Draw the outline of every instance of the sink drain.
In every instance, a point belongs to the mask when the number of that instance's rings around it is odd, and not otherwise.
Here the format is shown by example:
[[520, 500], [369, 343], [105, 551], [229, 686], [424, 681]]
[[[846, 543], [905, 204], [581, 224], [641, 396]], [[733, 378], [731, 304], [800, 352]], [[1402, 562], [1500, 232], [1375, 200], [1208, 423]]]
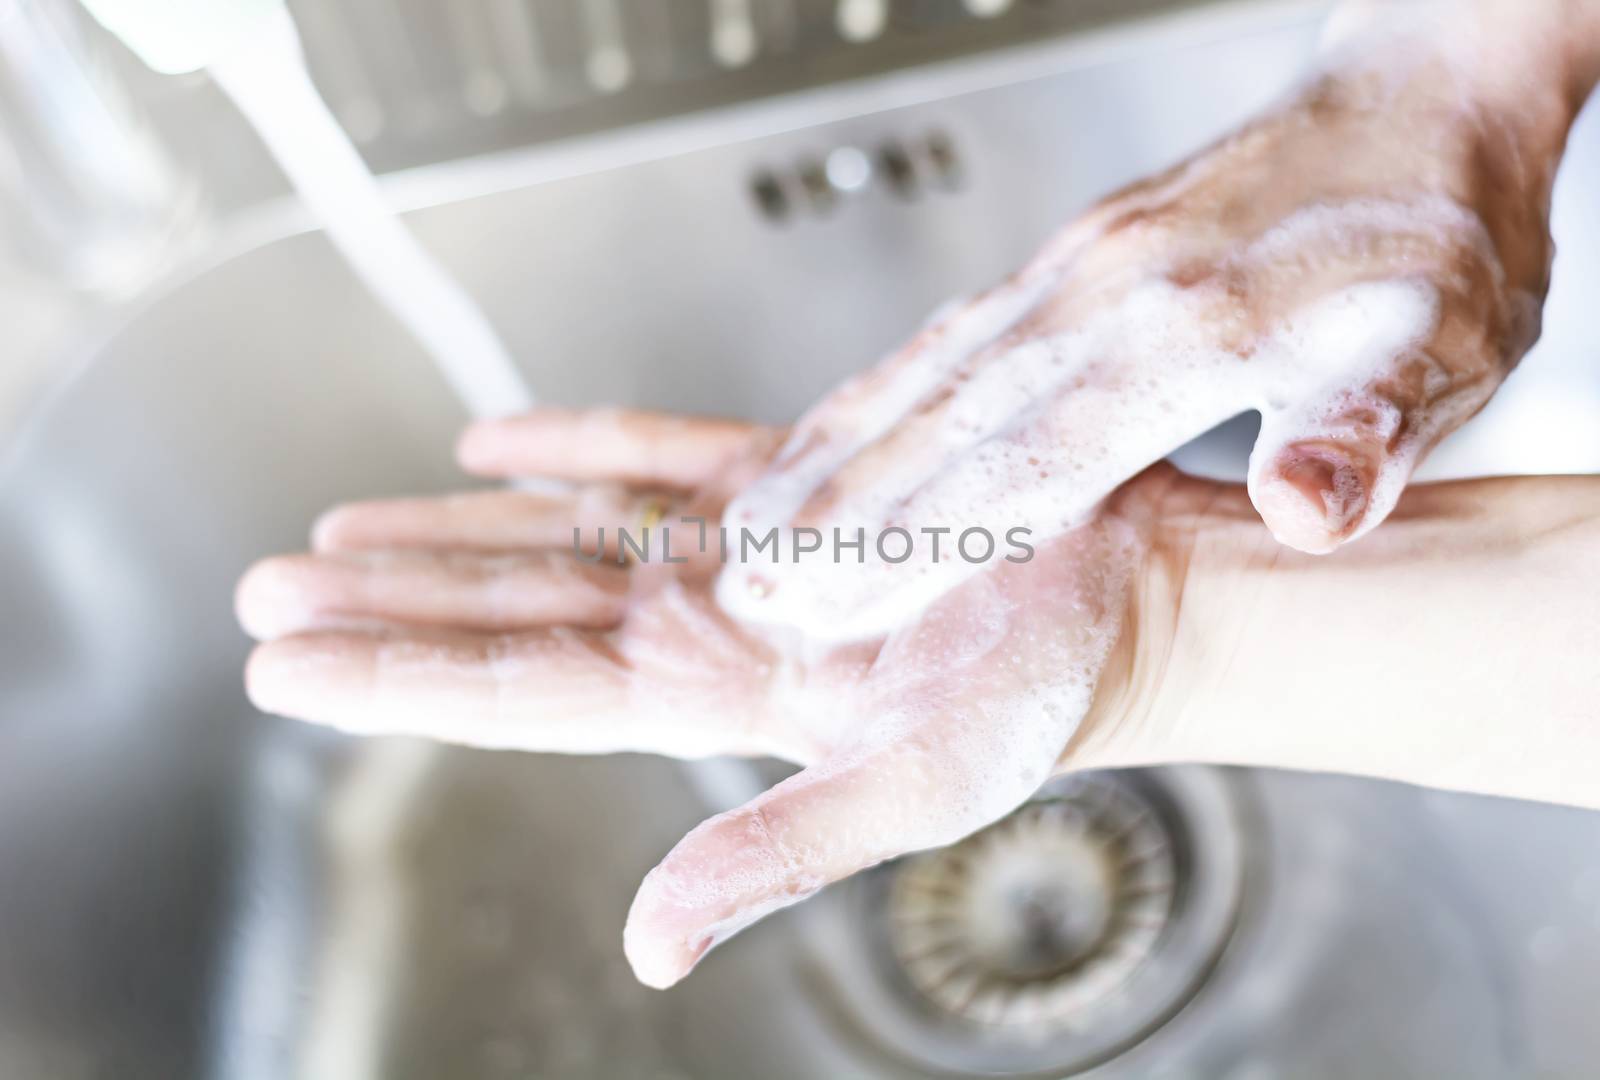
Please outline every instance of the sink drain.
[[1229, 778], [1216, 770], [1187, 768], [1085, 774], [1056, 781], [1004, 820], [950, 847], [908, 857], [866, 874], [818, 910], [809, 923], [832, 1010], [879, 1048], [922, 1071], [983, 1074], [1069, 1073], [1090, 1067], [1138, 1042], [1172, 1015], [1198, 990], [1230, 936], [1242, 889], [1243, 867], [1238, 806]]
[[998, 824], [950, 848], [912, 857], [894, 871], [889, 891], [889, 941], [909, 983], [936, 1008], [955, 1018], [991, 1025], [1042, 1029], [1073, 1024], [1093, 1003], [1114, 992], [1150, 956], [1173, 915], [1177, 870], [1173, 842], [1159, 815], [1132, 788], [1103, 781], [1087, 781], [1056, 797], [1031, 803]]

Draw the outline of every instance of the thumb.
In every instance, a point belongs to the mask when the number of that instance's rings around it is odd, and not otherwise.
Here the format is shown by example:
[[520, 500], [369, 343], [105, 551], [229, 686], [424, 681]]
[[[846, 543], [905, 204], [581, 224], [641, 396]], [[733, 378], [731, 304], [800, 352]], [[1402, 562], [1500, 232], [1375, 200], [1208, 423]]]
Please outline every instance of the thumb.
[[1046, 780], [1054, 758], [1023, 741], [979, 754], [960, 751], [983, 725], [982, 718], [937, 723], [880, 736], [787, 779], [742, 807], [710, 819], [689, 833], [644, 880], [630, 910], [623, 945], [636, 975], [646, 985], [664, 989], [682, 979], [711, 948], [766, 915], [811, 896], [825, 885], [887, 859], [913, 851], [952, 843], [1014, 809]]
[[[1470, 418], [1488, 400], [1498, 380], [1477, 379], [1430, 394], [1389, 375], [1356, 391], [1344, 391], [1263, 415], [1262, 428], [1250, 457], [1248, 489], [1252, 503], [1276, 538], [1285, 545], [1312, 554], [1325, 554], [1379, 525], [1393, 509], [1417, 465], [1440, 439]], [[1402, 366], [1402, 370], [1418, 370], [1415, 364]]]

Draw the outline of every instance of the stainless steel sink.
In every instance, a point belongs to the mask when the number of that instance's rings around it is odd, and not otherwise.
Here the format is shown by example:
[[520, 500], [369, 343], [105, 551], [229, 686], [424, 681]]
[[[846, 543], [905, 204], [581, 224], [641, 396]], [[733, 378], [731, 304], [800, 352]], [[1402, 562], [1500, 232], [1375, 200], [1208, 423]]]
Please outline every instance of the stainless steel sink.
[[[370, 300], [319, 235], [292, 232], [194, 270], [121, 319], [13, 444], [0, 474], [0, 1075], [7, 1077], [887, 1077], [993, 1071], [1143, 1077], [1587, 1077], [1600, 1057], [1600, 815], [1331, 777], [1183, 769], [1095, 779], [1150, 802], [1170, 858], [1162, 922], [1138, 941], [1173, 980], [1112, 986], [1090, 1033], [943, 1013], [896, 957], [895, 867], [869, 874], [740, 936], [667, 994], [637, 987], [622, 959], [620, 929], [633, 886], [680, 834], [751, 779], [739, 768], [468, 752], [401, 741], [360, 743], [252, 712], [239, 688], [246, 643], [231, 619], [232, 582], [253, 558], [302, 545], [311, 517], [340, 499], [456, 487], [449, 446], [463, 417], [417, 349]], [[1095, 40], [1065, 40], [493, 159], [439, 166], [393, 179], [422, 237], [486, 305], [544, 398], [565, 403], [618, 402], [783, 419], [904, 336], [936, 303], [995, 279], [1096, 193], [1169, 160], [1272, 98], [1302, 66], [1314, 28], [1305, 12], [1266, 8]], [[1583, 306], [1558, 267], [1550, 336], [1533, 363], [1568, 364]], [[828, 186], [829, 154], [861, 150], [871, 177], [858, 191]], [[1599, 231], [1560, 234], [1580, 266]]]

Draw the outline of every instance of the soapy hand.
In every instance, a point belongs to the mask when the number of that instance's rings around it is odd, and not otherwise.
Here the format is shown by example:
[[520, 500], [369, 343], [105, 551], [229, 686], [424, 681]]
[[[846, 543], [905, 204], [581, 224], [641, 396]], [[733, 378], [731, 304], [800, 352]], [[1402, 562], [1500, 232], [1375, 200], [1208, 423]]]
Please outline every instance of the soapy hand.
[[[928, 538], [943, 530], [1030, 528], [1038, 540], [1062, 534], [1119, 485], [1195, 436], [1242, 411], [1260, 410], [1263, 425], [1248, 468], [1250, 498], [1279, 541], [1308, 553], [1326, 553], [1381, 523], [1427, 450], [1480, 409], [1536, 337], [1551, 255], [1547, 216], [1550, 187], [1569, 112], [1560, 80], [1527, 81], [1514, 117], [1474, 86], [1475, 37], [1436, 48], [1423, 30], [1354, 40], [1302, 94], [1178, 167], [1112, 196], [1068, 227], [1015, 276], [936, 322], [881, 365], [841, 387], [803, 417], [766, 473], [732, 500], [729, 521], [759, 531], [774, 526], [873, 536], [895, 526]], [[947, 544], [944, 558], [890, 566], [868, 543], [866, 566], [844, 575], [825, 563], [732, 567], [718, 586], [723, 608], [741, 618], [843, 640], [879, 635], [977, 571]], [[1445, 12], [1464, 23], [1467, 8]]]
[[[545, 412], [474, 426], [461, 443], [462, 462], [479, 474], [560, 476], [579, 483], [561, 496], [510, 490], [342, 506], [316, 524], [312, 554], [268, 559], [252, 569], [238, 588], [240, 622], [261, 642], [247, 669], [250, 696], [263, 709], [360, 733], [421, 735], [480, 747], [584, 753], [643, 751], [675, 756], [774, 755], [805, 769], [739, 809], [710, 819], [686, 837], [642, 883], [624, 934], [627, 954], [641, 980], [662, 987], [682, 978], [708, 949], [746, 924], [864, 867], [905, 852], [953, 842], [1020, 804], [1091, 735], [1082, 725], [1104, 669], [1134, 641], [1121, 631], [1133, 583], [1149, 555], [1154, 507], [1183, 481], [1167, 468], [1142, 477], [1111, 499], [1093, 522], [1058, 536], [1026, 564], [998, 562], [891, 635], [835, 647], [794, 635], [757, 633], [722, 613], [711, 595], [719, 558], [696, 552], [697, 525], [679, 523], [679, 515], [704, 516], [713, 530], [726, 498], [769, 459], [781, 434], [730, 423], [617, 412]], [[687, 563], [586, 561], [573, 550], [573, 525], [589, 540], [604, 526], [609, 554], [619, 526], [633, 534], [666, 498], [674, 501], [662, 520]]]

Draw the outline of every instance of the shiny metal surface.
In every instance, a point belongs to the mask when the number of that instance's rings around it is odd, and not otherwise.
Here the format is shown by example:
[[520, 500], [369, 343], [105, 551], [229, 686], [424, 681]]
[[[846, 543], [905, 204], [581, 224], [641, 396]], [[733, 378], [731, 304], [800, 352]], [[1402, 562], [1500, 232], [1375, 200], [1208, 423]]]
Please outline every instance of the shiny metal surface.
[[[715, 953], [684, 986], [662, 995], [633, 985], [621, 956], [620, 925], [636, 880], [706, 810], [705, 783], [668, 761], [490, 755], [397, 741], [363, 744], [253, 713], [239, 689], [246, 643], [231, 619], [231, 585], [252, 558], [301, 545], [311, 517], [335, 500], [458, 486], [448, 450], [462, 416], [418, 351], [364, 294], [320, 236], [301, 234], [245, 252], [186, 278], [125, 319], [12, 446], [0, 470], [0, 1077], [900, 1077], [926, 1072], [884, 1049], [865, 1018], [828, 990], [826, 918], [843, 890], [768, 921]], [[960, 70], [863, 86], [632, 144], [638, 165], [531, 186], [540, 158], [489, 163], [427, 179], [439, 204], [411, 215], [425, 240], [482, 300], [549, 401], [639, 403], [782, 419], [903, 336], [938, 301], [993, 280], [1092, 195], [1168, 160], [1271, 98], [1302, 63], [1310, 23], [1263, 20], [1260, 30], [1187, 45], [1155, 32], [1100, 60], [1036, 50], [986, 90], [951, 97]], [[1592, 1006], [1600, 997], [1600, 815], [1325, 777], [1238, 773], [1252, 810], [1238, 923], [1214, 969], [1182, 1011], [1094, 1074], [1135, 1077], [1586, 1077], [1600, 1053]], [[956, 189], [911, 194], [873, 182], [821, 212], [774, 223], [751, 189], [762, 170], [935, 131], [943, 132], [965, 167]], [[1560, 366], [1595, 336], [1558, 261], [1557, 300], [1537, 361]], [[1600, 248], [1569, 214], [1563, 252]], [[647, 151], [665, 143], [705, 147], [676, 157]]]

